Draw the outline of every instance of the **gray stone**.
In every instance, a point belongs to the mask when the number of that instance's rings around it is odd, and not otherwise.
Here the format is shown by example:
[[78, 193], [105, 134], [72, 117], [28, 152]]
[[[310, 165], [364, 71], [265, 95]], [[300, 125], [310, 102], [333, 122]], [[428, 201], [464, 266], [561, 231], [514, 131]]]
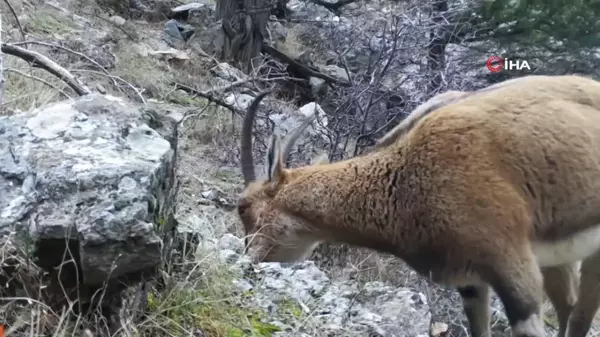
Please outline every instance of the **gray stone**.
[[273, 21], [275, 22], [269, 22], [268, 25], [268, 29], [270, 33], [271, 42], [273, 43], [278, 42], [284, 42], [286, 39], [288, 34], [287, 29], [283, 24], [277, 21]]
[[315, 98], [319, 96], [321, 94], [325, 94], [327, 89], [327, 84], [325, 80], [321, 78], [315, 77], [310, 77], [309, 79], [309, 83], [311, 90], [311, 97]]
[[347, 73], [345, 69], [342, 68], [335, 65], [327, 65], [317, 64], [316, 66], [321, 72], [326, 74], [337, 80], [344, 82], [349, 82], [350, 80]]
[[206, 199], [210, 199], [211, 200], [216, 198], [217, 194], [215, 190], [207, 190], [209, 191], [204, 191], [201, 193], [202, 197]]
[[179, 25], [177, 21], [172, 19], [168, 20], [165, 24], [164, 30], [165, 34], [172, 38], [182, 40], [184, 39], [179, 29]]
[[222, 250], [219, 252], [219, 256], [221, 259], [221, 261], [231, 264], [235, 262], [239, 257], [238, 253], [234, 251], [229, 249], [224, 249], [226, 250]]
[[233, 82], [241, 80], [248, 78], [242, 71], [234, 67], [227, 63], [223, 62], [218, 64], [214, 67], [210, 69], [211, 73], [215, 76], [227, 81]]
[[289, 0], [286, 6], [290, 13], [290, 17], [296, 19], [308, 19], [318, 21], [329, 19], [334, 17], [335, 15], [325, 8], [316, 4], [308, 2], [304, 2], [300, 0]]
[[230, 93], [230, 94], [226, 96], [224, 100], [226, 103], [231, 105], [241, 110], [246, 110], [252, 102], [254, 100], [254, 96], [251, 96], [247, 94]]
[[177, 49], [181, 49], [185, 41], [185, 37], [180, 30], [180, 25], [175, 19], [171, 19], [166, 22], [164, 27], [163, 32], [164, 41], [172, 47]]
[[41, 267], [49, 271], [62, 261], [67, 240], [80, 270], [83, 285], [99, 286], [105, 281], [133, 275], [158, 265], [161, 261], [162, 242], [153, 224], [157, 218], [167, 219], [174, 206], [169, 200], [174, 185], [175, 153], [176, 142], [172, 143], [156, 131], [176, 133], [176, 126], [165, 126], [163, 120], [161, 128], [153, 129], [146, 122], [147, 117], [141, 110], [121, 99], [99, 94], [93, 94], [60, 102], [18, 115], [0, 117], [0, 229], [0, 240], [8, 232], [15, 231], [29, 238], [36, 248], [35, 254]]
[[126, 23], [126, 19], [123, 18], [123, 17], [116, 15], [111, 17], [110, 16], [109, 20], [118, 26], [122, 26]]
[[214, 22], [215, 21], [214, 14], [215, 16], [216, 7], [215, 3], [209, 0], [204, 1], [200, 1], [186, 4], [182, 5], [176, 7], [171, 10], [172, 15], [185, 15], [186, 21], [190, 24], [199, 27], [205, 26]]
[[182, 5], [176, 7], [171, 10], [173, 13], [177, 13], [186, 12], [193, 10], [197, 10], [205, 6], [205, 4], [194, 2], [195, 3], [190, 3]]
[[238, 253], [242, 252], [244, 248], [244, 244], [243, 240], [230, 233], [226, 233], [219, 241], [219, 248], [222, 249], [226, 249], [234, 251]]

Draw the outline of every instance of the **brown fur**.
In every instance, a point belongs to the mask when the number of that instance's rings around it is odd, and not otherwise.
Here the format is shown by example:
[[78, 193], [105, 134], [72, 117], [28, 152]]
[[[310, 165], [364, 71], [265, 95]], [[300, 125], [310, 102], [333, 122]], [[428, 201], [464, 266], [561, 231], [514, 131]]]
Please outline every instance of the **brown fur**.
[[431, 98], [414, 110], [388, 133], [378, 140], [376, 144], [371, 148], [371, 152], [392, 144], [396, 139], [405, 134], [423, 117], [435, 110], [441, 107], [456, 101], [470, 94], [469, 92], [455, 91], [447, 91]]
[[456, 91], [450, 90], [434, 96], [411, 112], [411, 113], [396, 126], [381, 138], [377, 142], [369, 151], [375, 151], [394, 143], [396, 139], [407, 133], [419, 120], [435, 110], [447, 105], [458, 101], [463, 98], [482, 92], [493, 90], [512, 83], [516, 81], [520, 81], [523, 78], [517, 78], [495, 84], [479, 90], [470, 92], [462, 91]]
[[[239, 201], [238, 212], [249, 237], [248, 248], [255, 261], [298, 261], [306, 258], [321, 241], [343, 242], [394, 254], [420, 273], [438, 282], [455, 285], [460, 290], [473, 337], [490, 337], [488, 303], [489, 285], [496, 292], [504, 304], [515, 337], [543, 337], [540, 304], [544, 288], [559, 313], [561, 328], [559, 336], [585, 337], [600, 302], [600, 257], [591, 234], [581, 238], [561, 254], [542, 260], [534, 252], [584, 231], [594, 229], [600, 221], [600, 83], [580, 76], [530, 76], [496, 85], [495, 90], [479, 92], [437, 109], [419, 119], [407, 133], [388, 146], [367, 155], [335, 163], [314, 165], [291, 169], [285, 168], [277, 137], [271, 144], [267, 179], [249, 182]], [[586, 246], [582, 242], [595, 249], [584, 253], [582, 265], [578, 299], [573, 296], [578, 281], [575, 274], [577, 259], [567, 254]]]

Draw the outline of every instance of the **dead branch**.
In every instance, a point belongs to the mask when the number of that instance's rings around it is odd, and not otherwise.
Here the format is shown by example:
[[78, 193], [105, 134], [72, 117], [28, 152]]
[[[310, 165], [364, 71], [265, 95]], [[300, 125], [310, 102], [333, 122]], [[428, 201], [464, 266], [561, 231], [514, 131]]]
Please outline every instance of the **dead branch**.
[[33, 80], [37, 81], [49, 87], [58, 91], [59, 92], [68, 99], [72, 97], [59, 88], [55, 86], [47, 81], [43, 79], [33, 75], [27, 74], [16, 69], [9, 68], [5, 68], [6, 72], [11, 72], [30, 79]]
[[273, 47], [263, 43], [262, 48], [264, 52], [269, 54], [274, 57], [279, 59], [284, 62], [288, 63], [289, 65], [300, 73], [307, 77], [315, 77], [320, 78], [328, 82], [337, 84], [346, 87], [350, 87], [351, 83], [345, 81], [341, 81], [330, 76], [317, 71], [310, 68], [296, 61], [289, 56], [280, 51]]
[[4, 53], [18, 57], [28, 62], [33, 66], [43, 69], [58, 77], [76, 92], [80, 96], [91, 93], [91, 90], [86, 87], [82, 84], [71, 74], [65, 69], [45, 56], [37, 52], [28, 50], [21, 47], [8, 44], [2, 44], [0, 50]]
[[8, 7], [15, 19], [17, 25], [19, 29], [23, 39], [23, 41], [26, 37], [26, 35], [18, 17], [16, 12], [13, 7], [8, 0], [4, 0], [4, 1]]
[[203, 92], [183, 84], [175, 82], [171, 82], [172, 85], [175, 85], [176, 88], [183, 90], [190, 94], [202, 97], [216, 104], [228, 109], [233, 113], [242, 113], [242, 111], [234, 106], [229, 104], [222, 100], [209, 93]]
[[301, 80], [291, 77], [274, 77], [270, 78], [250, 78], [233, 82], [231, 84], [213, 89], [204, 93], [207, 95], [212, 95], [218, 92], [225, 92], [230, 90], [248, 83], [257, 82], [271, 82], [281, 80]]

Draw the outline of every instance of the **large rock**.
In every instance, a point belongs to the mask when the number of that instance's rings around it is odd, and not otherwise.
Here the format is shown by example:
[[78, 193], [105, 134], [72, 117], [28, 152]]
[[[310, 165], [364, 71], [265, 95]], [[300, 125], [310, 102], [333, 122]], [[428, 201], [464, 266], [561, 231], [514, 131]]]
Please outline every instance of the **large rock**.
[[51, 271], [65, 259], [65, 246], [70, 247], [66, 259], [73, 255], [78, 271], [78, 283], [92, 287], [99, 286], [108, 280], [134, 278], [144, 271], [153, 270], [161, 261], [162, 242], [157, 229], [169, 222], [174, 211], [173, 199], [177, 125], [175, 120], [159, 116], [151, 111], [147, 113], [116, 97], [94, 94], [76, 99], [64, 101], [18, 115], [0, 117], [0, 239], [6, 240], [8, 233], [15, 231], [34, 245], [38, 266]]

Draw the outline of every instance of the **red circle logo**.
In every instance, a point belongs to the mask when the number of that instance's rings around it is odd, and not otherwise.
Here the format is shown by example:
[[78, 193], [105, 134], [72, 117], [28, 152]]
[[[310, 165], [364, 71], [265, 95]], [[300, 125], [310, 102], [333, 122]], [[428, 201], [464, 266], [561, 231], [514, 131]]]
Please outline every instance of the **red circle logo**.
[[501, 71], [503, 67], [503, 60], [501, 57], [497, 56], [492, 56], [487, 60], [486, 65], [489, 71], [495, 73]]

